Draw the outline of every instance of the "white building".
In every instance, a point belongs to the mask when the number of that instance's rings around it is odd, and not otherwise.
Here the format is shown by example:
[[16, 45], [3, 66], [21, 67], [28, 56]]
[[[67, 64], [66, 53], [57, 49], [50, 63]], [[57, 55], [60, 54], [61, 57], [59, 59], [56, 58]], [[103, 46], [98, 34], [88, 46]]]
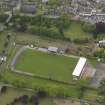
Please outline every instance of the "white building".
[[0, 56], [0, 61], [5, 62], [7, 61], [7, 57], [6, 56], [2, 56], [1, 58]]
[[48, 49], [48, 51], [52, 52], [57, 53], [58, 49], [59, 48], [55, 47], [49, 46]]
[[45, 3], [49, 1], [50, 0], [42, 0], [42, 3]]
[[85, 70], [85, 66], [87, 61], [87, 59], [83, 57], [81, 57], [78, 62], [72, 74], [73, 78], [73, 79], [77, 80], [79, 77], [80, 79], [83, 74]]
[[47, 52], [49, 51], [45, 48], [38, 48], [38, 51]]
[[99, 46], [105, 46], [105, 40], [101, 40], [100, 42], [99, 40]]
[[105, 44], [105, 40], [101, 40], [100, 42], [99, 40], [99, 44]]

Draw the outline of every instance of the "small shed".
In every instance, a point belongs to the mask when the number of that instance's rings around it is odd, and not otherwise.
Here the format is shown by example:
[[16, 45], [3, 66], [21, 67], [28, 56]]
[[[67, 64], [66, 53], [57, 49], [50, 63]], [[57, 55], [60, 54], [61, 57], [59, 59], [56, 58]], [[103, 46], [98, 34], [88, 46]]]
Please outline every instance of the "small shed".
[[45, 3], [49, 1], [50, 0], [42, 0], [42, 3]]
[[56, 53], [58, 52], [58, 48], [56, 47], [49, 46], [48, 49], [48, 51]]
[[36, 13], [36, 8], [35, 4], [23, 4], [21, 7], [21, 11], [24, 13], [29, 13], [33, 14]]
[[38, 48], [38, 51], [47, 52], [49, 51], [45, 48]]
[[0, 24], [0, 31], [1, 33], [4, 29], [5, 28], [3, 24]]
[[7, 61], [7, 56], [1, 56], [0, 59], [0, 61], [5, 62]]
[[101, 40], [100, 42], [99, 40], [99, 46], [105, 46], [105, 40]]

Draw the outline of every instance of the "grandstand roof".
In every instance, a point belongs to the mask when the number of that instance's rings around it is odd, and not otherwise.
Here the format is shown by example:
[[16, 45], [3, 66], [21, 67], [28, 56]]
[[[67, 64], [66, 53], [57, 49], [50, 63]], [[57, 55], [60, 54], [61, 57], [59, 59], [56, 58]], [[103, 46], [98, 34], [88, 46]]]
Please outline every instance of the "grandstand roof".
[[79, 77], [86, 63], [87, 59], [83, 57], [81, 57], [78, 62], [72, 74], [74, 76], [75, 76]]

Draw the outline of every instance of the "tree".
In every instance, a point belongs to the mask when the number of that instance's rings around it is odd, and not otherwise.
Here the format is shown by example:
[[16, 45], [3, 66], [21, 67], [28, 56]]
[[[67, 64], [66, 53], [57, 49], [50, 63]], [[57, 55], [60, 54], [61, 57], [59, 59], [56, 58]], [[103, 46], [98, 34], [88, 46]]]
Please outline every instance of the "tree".
[[5, 48], [9, 47], [8, 46], [8, 42], [5, 42], [4, 45]]
[[5, 93], [7, 89], [6, 85], [5, 87], [4, 85], [1, 89], [1, 93]]
[[105, 105], [105, 79], [103, 79], [100, 83], [100, 85], [98, 89], [99, 95], [103, 96], [102, 97], [98, 97], [97, 101], [100, 103], [103, 103], [101, 104]]
[[6, 51], [4, 49], [2, 52], [2, 55], [6, 55]]
[[48, 96], [46, 95], [48, 94], [44, 91], [40, 90], [37, 92], [37, 96], [41, 98]]
[[48, 4], [52, 6], [52, 7], [56, 7], [56, 6], [60, 5], [60, 1], [58, 0], [49, 0]]
[[7, 36], [7, 40], [10, 40], [11, 36], [9, 33]]
[[81, 88], [80, 86], [79, 93], [79, 97], [80, 99], [83, 98], [84, 92], [86, 89], [86, 87], [82, 86]]
[[27, 25], [24, 23], [20, 23], [17, 28], [17, 31], [24, 32], [27, 30]]
[[83, 27], [83, 31], [90, 33], [93, 33], [94, 32], [96, 28], [95, 25], [88, 23], [84, 23], [82, 27]]
[[77, 96], [81, 99], [83, 96], [87, 86], [89, 83], [89, 82], [88, 78], [82, 80], [76, 81], [76, 85], [79, 91], [79, 96]]
[[103, 48], [99, 48], [101, 49], [97, 49], [94, 53], [94, 56], [102, 59], [100, 60], [104, 62], [105, 60], [105, 49]]
[[59, 19], [56, 24], [57, 24], [57, 27], [64, 29], [68, 28], [69, 27], [71, 22], [70, 21], [71, 17], [69, 16], [71, 15], [66, 14], [62, 15]]
[[5, 22], [8, 16], [9, 15], [1, 14], [0, 15], [0, 22]]
[[39, 97], [37, 95], [33, 95], [30, 100], [32, 104], [33, 103], [35, 105], [39, 105]]
[[27, 104], [29, 100], [29, 99], [28, 95], [24, 95], [19, 98], [19, 99], [22, 103]]
[[30, 32], [30, 33], [39, 35], [53, 38], [63, 38], [64, 36], [60, 34], [60, 31], [55, 27], [48, 28], [44, 26], [39, 26], [41, 27], [36, 26], [32, 26], [28, 28], [28, 32]]

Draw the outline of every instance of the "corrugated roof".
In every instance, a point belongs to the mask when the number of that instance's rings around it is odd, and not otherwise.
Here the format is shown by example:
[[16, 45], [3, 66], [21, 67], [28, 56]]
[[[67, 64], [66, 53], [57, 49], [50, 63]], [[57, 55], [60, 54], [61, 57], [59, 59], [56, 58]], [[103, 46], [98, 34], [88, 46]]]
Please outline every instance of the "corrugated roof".
[[105, 43], [105, 40], [101, 40], [101, 41], [98, 42], [100, 43]]
[[72, 74], [74, 76], [75, 76], [79, 77], [86, 63], [87, 59], [83, 57], [81, 57], [78, 62]]
[[48, 52], [49, 51], [57, 52], [58, 48], [56, 47], [49, 46], [48, 48]]

